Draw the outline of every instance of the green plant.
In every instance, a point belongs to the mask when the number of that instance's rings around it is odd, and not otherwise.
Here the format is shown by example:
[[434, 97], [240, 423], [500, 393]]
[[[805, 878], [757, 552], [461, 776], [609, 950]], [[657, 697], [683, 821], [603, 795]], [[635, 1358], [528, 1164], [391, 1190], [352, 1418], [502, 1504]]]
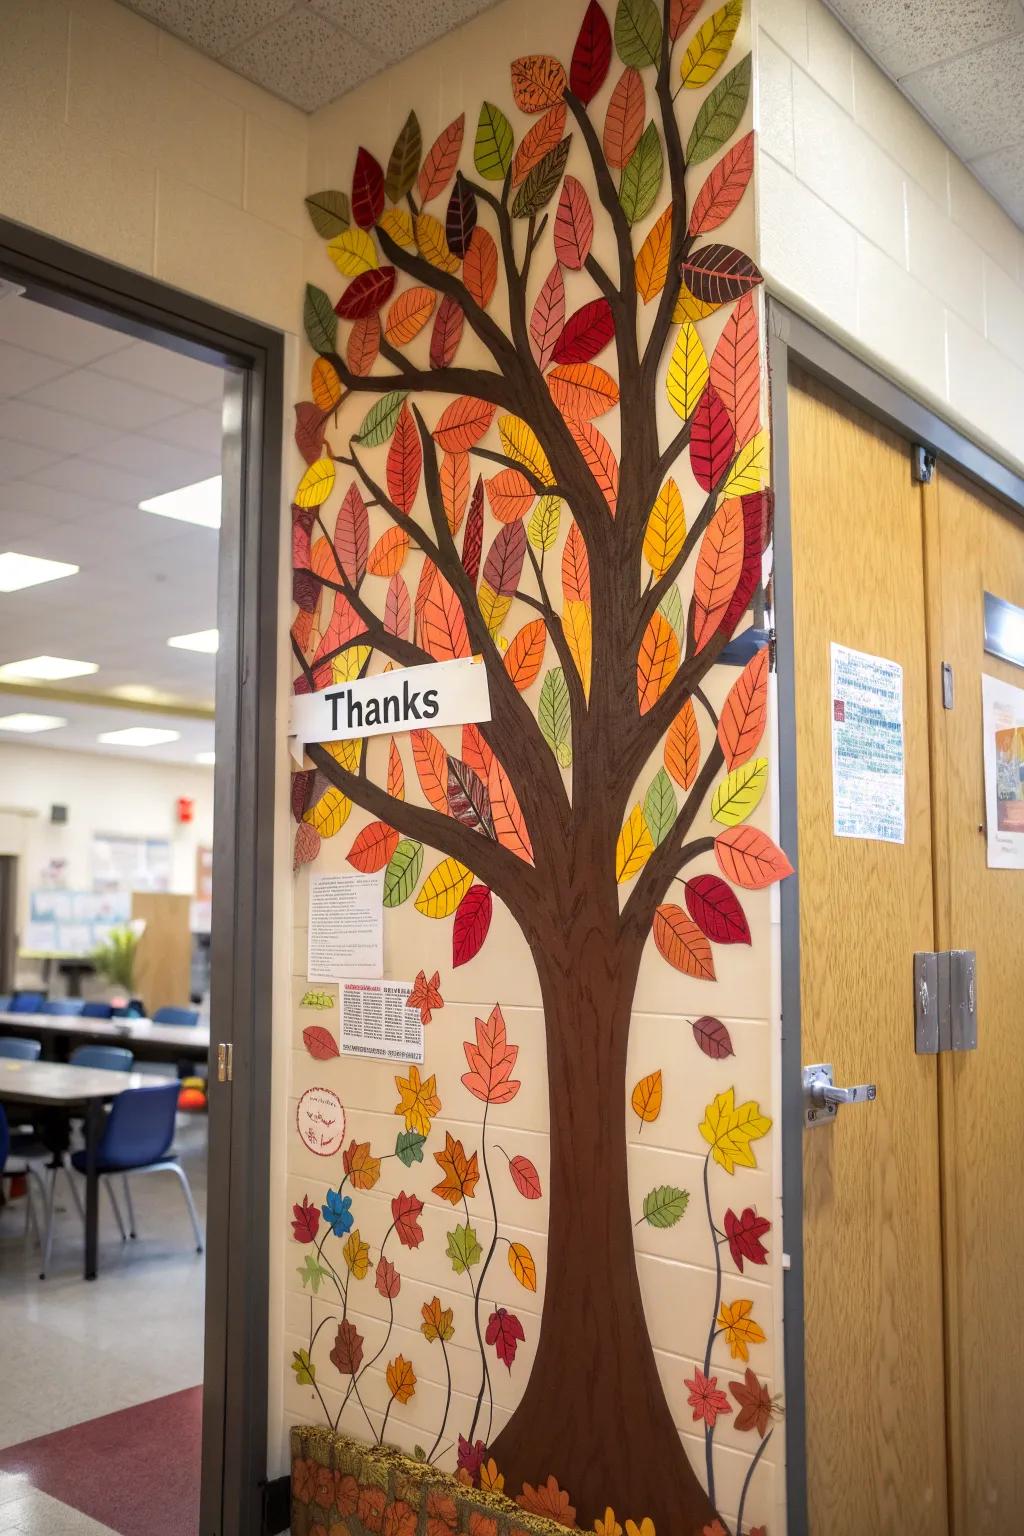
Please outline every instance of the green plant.
[[106, 943], [97, 947], [91, 958], [97, 972], [130, 992], [133, 986], [134, 969], [140, 935], [133, 927], [124, 926], [111, 929]]

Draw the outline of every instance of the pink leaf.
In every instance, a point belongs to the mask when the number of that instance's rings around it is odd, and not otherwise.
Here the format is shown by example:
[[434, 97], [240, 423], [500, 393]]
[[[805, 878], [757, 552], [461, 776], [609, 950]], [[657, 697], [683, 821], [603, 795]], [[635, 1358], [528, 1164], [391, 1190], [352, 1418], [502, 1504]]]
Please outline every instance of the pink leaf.
[[540, 1198], [542, 1193], [539, 1175], [533, 1163], [523, 1155], [518, 1155], [510, 1159], [509, 1166], [511, 1175], [518, 1191], [524, 1198], [532, 1200]]
[[532, 311], [529, 324], [532, 354], [539, 369], [543, 370], [549, 362], [562, 330], [565, 316], [565, 290], [560, 268], [557, 261], [545, 280]]

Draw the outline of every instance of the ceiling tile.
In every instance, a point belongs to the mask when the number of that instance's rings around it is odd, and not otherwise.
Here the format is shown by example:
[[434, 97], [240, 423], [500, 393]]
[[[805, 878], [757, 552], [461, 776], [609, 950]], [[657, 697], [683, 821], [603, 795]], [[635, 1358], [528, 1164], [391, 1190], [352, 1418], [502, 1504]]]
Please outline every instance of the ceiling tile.
[[[1024, 141], [973, 161], [971, 168], [986, 187], [1003, 205], [1020, 226], [1024, 229]], [[1024, 282], [1024, 269], [1020, 278]]]
[[64, 454], [88, 453], [118, 439], [117, 432], [97, 424], [20, 399], [0, 400], [0, 437], [14, 438], [41, 448], [49, 448]]
[[[87, 456], [96, 462], [143, 477], [152, 485], [149, 495], [158, 495], [219, 474], [221, 470], [220, 454], [198, 454], [188, 449], [139, 435], [118, 435], [92, 449], [85, 450]], [[3, 430], [3, 409], [0, 405], [0, 431]]]
[[167, 347], [138, 340], [128, 347], [99, 360], [95, 365], [97, 371], [153, 390], [193, 405], [220, 404], [223, 392], [223, 369], [183, 355]]
[[107, 426], [126, 431], [143, 428], [181, 412], [181, 402], [167, 395], [159, 394], [131, 383], [86, 368], [74, 371], [24, 394], [21, 398]]
[[294, 10], [225, 55], [223, 63], [308, 112], [344, 93], [381, 70], [388, 61], [350, 37], [342, 37], [322, 17], [310, 11]]
[[7, 342], [0, 342], [0, 396], [14, 395], [55, 378], [68, 370], [66, 363], [24, 349]]
[[59, 456], [53, 451], [40, 448], [11, 439], [0, 439], [0, 482], [10, 482], [35, 473], [53, 464]]
[[78, 367], [127, 345], [127, 338], [121, 333], [79, 318], [41, 303], [21, 297], [0, 302], [0, 338], [28, 350]]
[[1024, 30], [1024, 14], [1017, 0], [974, 0], [967, 6], [960, 0], [903, 0], [897, 5], [890, 0], [829, 0], [830, 7], [890, 74], [895, 78]]
[[129, 7], [191, 43], [197, 48], [213, 57], [224, 53], [286, 12], [293, 0], [123, 0]]
[[213, 409], [189, 411], [172, 417], [153, 425], [149, 431], [148, 436], [220, 458], [222, 438], [221, 416], [219, 408]]
[[902, 78], [900, 85], [965, 161], [1024, 140], [1024, 31], [1013, 38], [995, 42], [964, 55], [941, 62]]
[[135, 507], [150, 494], [149, 481], [142, 477], [130, 475], [83, 458], [63, 458], [57, 462], [32, 473], [32, 479], [36, 484], [50, 487], [57, 491], [72, 491], [108, 505], [118, 503]]
[[466, 22], [491, 6], [495, 0], [435, 0], [429, 4], [409, 5], [406, 0], [374, 0], [374, 5], [367, 5], [364, 0], [312, 0], [313, 9], [390, 62], [406, 56]]

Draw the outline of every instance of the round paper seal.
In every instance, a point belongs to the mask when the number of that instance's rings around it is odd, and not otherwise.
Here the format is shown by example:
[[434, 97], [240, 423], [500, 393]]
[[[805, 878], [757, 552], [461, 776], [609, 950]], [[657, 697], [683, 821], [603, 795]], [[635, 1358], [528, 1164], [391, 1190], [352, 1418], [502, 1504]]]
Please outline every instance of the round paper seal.
[[298, 1103], [296, 1114], [296, 1123], [299, 1134], [305, 1145], [318, 1156], [333, 1156], [340, 1151], [344, 1141], [346, 1123], [345, 1110], [337, 1094], [331, 1089], [324, 1087], [313, 1087], [303, 1093]]

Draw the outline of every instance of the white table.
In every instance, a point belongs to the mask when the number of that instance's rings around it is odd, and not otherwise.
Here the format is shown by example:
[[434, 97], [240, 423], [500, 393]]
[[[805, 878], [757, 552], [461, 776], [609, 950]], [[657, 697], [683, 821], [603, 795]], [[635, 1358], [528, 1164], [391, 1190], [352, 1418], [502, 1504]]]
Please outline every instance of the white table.
[[15, 1034], [56, 1041], [88, 1040], [131, 1047], [140, 1057], [175, 1061], [180, 1058], [204, 1062], [208, 1057], [210, 1041], [209, 1025], [201, 1022], [194, 1026], [158, 1024], [149, 1019], [112, 1018], [106, 1019], [68, 1015], [33, 1014], [0, 1012], [0, 1034]]

